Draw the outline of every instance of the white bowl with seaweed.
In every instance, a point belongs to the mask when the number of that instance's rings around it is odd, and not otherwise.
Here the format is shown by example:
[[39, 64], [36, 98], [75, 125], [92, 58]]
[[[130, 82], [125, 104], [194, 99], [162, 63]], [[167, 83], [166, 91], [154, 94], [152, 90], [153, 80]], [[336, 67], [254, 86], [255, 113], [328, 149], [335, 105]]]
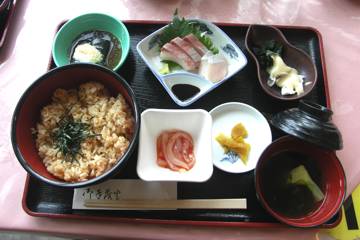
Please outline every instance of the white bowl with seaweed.
[[188, 106], [230, 78], [244, 67], [247, 63], [246, 57], [236, 44], [218, 27], [212, 23], [205, 20], [195, 19], [187, 20], [178, 16], [176, 11], [175, 13], [172, 22], [151, 34], [138, 43], [137, 50], [139, 54], [147, 65], [163, 86], [173, 100], [180, 106]]

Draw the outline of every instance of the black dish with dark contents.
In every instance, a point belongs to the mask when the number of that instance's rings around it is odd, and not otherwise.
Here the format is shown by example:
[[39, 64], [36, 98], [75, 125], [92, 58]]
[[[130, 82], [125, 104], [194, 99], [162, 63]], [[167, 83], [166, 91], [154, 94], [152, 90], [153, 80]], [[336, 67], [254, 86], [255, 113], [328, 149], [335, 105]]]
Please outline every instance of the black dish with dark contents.
[[78, 62], [82, 62], [75, 58], [74, 57], [77, 48], [85, 44], [89, 44], [97, 49], [101, 54], [103, 56], [100, 62], [95, 63], [100, 64], [112, 69], [118, 64], [121, 58], [121, 47], [120, 42], [114, 35], [109, 32], [103, 31], [96, 30], [92, 31], [85, 32], [80, 35], [73, 41], [70, 52], [70, 63]]

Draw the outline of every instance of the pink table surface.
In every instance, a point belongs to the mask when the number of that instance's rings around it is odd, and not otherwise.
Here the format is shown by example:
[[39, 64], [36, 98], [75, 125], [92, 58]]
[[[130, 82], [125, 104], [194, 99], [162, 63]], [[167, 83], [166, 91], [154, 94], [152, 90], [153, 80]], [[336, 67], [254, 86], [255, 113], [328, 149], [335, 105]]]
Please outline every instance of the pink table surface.
[[[102, 222], [37, 218], [29, 216], [21, 208], [21, 201], [26, 174], [18, 162], [13, 152], [10, 141], [10, 123], [13, 110], [22, 92], [36, 79], [46, 71], [55, 29], [61, 21], [88, 12], [101, 12], [111, 14], [123, 20], [169, 20], [176, 7], [182, 15], [197, 18], [202, 18], [217, 22], [246, 23], [268, 23], [310, 26], [317, 28], [323, 37], [330, 94], [334, 114], [333, 119], [343, 133], [344, 149], [337, 153], [346, 171], [348, 194], [360, 183], [360, 148], [358, 147], [360, 131], [360, 98], [357, 89], [360, 85], [358, 70], [360, 54], [360, 0], [274, 0], [270, 1], [246, 0], [117, 0], [100, 1], [96, 0], [55, 0], [51, 1], [31, 0], [17, 0], [16, 8], [4, 46], [0, 53], [0, 225], [0, 229], [15, 231], [30, 231], [56, 234], [85, 235], [89, 237], [115, 237], [149, 239], [185, 239], [189, 238], [228, 239], [242, 238], [247, 239], [314, 239], [318, 229], [304, 230], [283, 228], [271, 229], [255, 229], [183, 226], [121, 223], [117, 222]], [[293, 10], [293, 14], [288, 14], [288, 10]]]

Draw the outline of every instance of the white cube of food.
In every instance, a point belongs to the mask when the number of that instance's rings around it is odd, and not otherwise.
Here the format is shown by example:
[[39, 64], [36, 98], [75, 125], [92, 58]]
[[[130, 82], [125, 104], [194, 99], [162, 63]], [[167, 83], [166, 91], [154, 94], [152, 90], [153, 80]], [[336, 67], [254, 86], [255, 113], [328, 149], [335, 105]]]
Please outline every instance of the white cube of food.
[[219, 54], [214, 55], [210, 52], [208, 52], [202, 57], [200, 66], [199, 70], [199, 74], [201, 75], [205, 78], [215, 83], [221, 80], [227, 75], [228, 71], [228, 63], [226, 59], [223, 55]]

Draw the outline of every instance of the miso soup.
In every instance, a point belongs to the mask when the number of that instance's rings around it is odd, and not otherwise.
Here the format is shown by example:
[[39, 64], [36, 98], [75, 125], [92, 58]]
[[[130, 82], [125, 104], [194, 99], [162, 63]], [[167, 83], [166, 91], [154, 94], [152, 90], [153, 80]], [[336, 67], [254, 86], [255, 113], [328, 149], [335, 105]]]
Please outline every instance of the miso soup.
[[317, 208], [321, 201], [316, 201], [312, 193], [307, 186], [298, 184], [288, 184], [289, 173], [298, 166], [303, 165], [312, 179], [320, 189], [322, 189], [321, 180], [321, 174], [318, 168], [315, 166], [315, 162], [310, 158], [301, 153], [286, 151], [273, 156], [264, 166], [263, 173], [264, 174], [263, 179], [264, 198], [268, 203], [271, 208], [278, 212], [279, 212], [288, 217], [292, 217], [297, 218], [308, 214]]

